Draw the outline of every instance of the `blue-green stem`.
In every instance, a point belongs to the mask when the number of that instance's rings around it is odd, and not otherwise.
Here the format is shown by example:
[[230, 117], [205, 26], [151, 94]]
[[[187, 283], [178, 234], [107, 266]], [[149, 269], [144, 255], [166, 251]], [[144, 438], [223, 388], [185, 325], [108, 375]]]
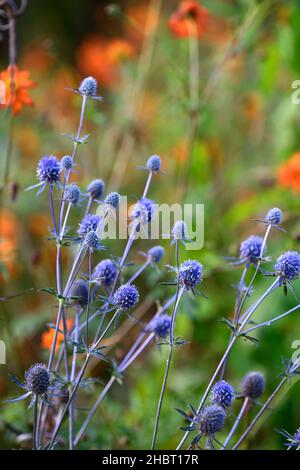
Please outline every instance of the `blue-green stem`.
[[221, 449], [221, 450], [225, 450], [232, 438], [235, 432], [245, 413], [246, 412], [249, 400], [249, 398], [247, 397], [245, 397], [241, 408], [239, 413], [234, 424], [233, 425]]

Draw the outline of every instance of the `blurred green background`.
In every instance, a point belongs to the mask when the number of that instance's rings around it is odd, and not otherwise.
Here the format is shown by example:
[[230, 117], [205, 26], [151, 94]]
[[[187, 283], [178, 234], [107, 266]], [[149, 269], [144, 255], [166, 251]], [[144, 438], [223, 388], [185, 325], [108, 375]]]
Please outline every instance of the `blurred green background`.
[[[49, 220], [47, 195], [36, 198], [34, 192], [23, 193], [25, 188], [35, 183], [35, 167], [43, 154], [64, 155], [70, 153], [70, 142], [61, 134], [74, 132], [78, 121], [80, 99], [65, 88], [78, 86], [83, 77], [90, 74], [97, 78], [104, 102], [89, 102], [84, 132], [91, 134], [88, 143], [79, 149], [77, 173], [73, 178], [84, 189], [91, 179], [98, 177], [105, 179], [109, 190], [118, 190], [134, 201], [143, 189], [146, 176], [135, 167], [144, 164], [150, 154], [162, 155], [164, 173], [156, 178], [148, 195], [160, 204], [186, 201], [205, 204], [205, 244], [202, 250], [191, 252], [181, 249], [179, 258], [197, 257], [205, 266], [205, 278], [202, 288], [209, 299], [183, 299], [177, 319], [176, 333], [190, 342], [176, 350], [163, 409], [158, 440], [159, 448], [174, 448], [180, 439], [182, 422], [174, 407], [185, 409], [189, 402], [196, 406], [228, 341], [229, 330], [220, 320], [233, 315], [235, 288], [243, 268], [230, 266], [225, 256], [238, 256], [239, 243], [250, 234], [263, 234], [265, 227], [252, 219], [262, 218], [270, 207], [280, 207], [284, 213], [284, 225], [288, 234], [272, 231], [267, 254], [275, 259], [285, 249], [299, 249], [300, 229], [299, 213], [300, 161], [299, 107], [291, 101], [293, 80], [300, 79], [300, 5], [298, 1], [207, 0], [200, 3], [211, 11], [211, 29], [197, 41], [199, 64], [196, 111], [198, 125], [192, 147], [189, 140], [194, 109], [190, 93], [192, 68], [189, 62], [190, 40], [173, 35], [168, 25], [169, 16], [178, 8], [179, 2], [167, 0], [109, 2], [60, 0], [59, 6], [49, 1], [29, 0], [27, 9], [17, 20], [17, 63], [20, 70], [28, 70], [37, 87], [29, 90], [35, 106], [25, 107], [12, 119], [9, 109], [0, 109], [0, 141], [2, 186], [0, 238], [1, 262], [1, 297], [55, 285], [54, 246], [47, 239]], [[1, 303], [0, 336], [7, 344], [7, 365], [0, 365], [0, 448], [24, 447], [17, 436], [31, 430], [31, 413], [26, 410], [26, 403], [4, 404], [5, 398], [17, 395], [17, 391], [7, 378], [10, 372], [20, 376], [35, 361], [47, 361], [46, 323], [54, 321], [56, 308], [52, 298], [44, 294], [30, 291], [19, 297]], [[115, 385], [93, 422], [81, 449], [100, 448], [149, 448], [166, 357], [166, 348], [152, 347], [128, 370], [122, 386]], [[227, 378], [237, 389], [244, 374], [252, 369], [265, 372], [267, 385], [265, 396], [273, 390], [282, 371], [282, 357], [291, 357], [293, 340], [300, 339], [300, 321], [297, 313], [258, 333], [259, 343], [239, 342], [230, 359]], [[299, 384], [294, 381], [262, 421], [246, 444], [249, 449], [282, 449], [284, 440], [275, 430], [283, 428], [293, 433], [300, 424]], [[173, 292], [173, 288], [162, 287], [157, 281], [169, 279], [171, 275], [162, 267], [161, 273], [150, 272], [137, 281], [143, 298], [151, 300], [144, 309], [146, 318], [153, 314], [157, 298], [162, 304]], [[297, 302], [290, 291], [287, 297], [279, 290], [258, 309], [257, 318], [263, 320], [282, 313]], [[113, 354], [119, 361], [137, 334], [137, 327], [128, 321], [129, 331], [114, 345]], [[7, 34], [0, 44], [0, 71], [9, 65]], [[259, 276], [255, 285], [254, 298], [270, 284], [270, 278]], [[80, 407], [88, 406], [101, 384], [80, 397]], [[150, 247], [151, 241], [136, 244], [130, 259], [141, 264], [138, 250]], [[96, 364], [91, 374], [106, 381], [110, 370]], [[113, 254], [122, 255], [123, 242], [109, 242]], [[83, 208], [72, 213], [74, 228], [81, 219]], [[173, 248], [163, 241], [168, 254], [166, 262], [173, 262]], [[232, 423], [239, 406], [237, 401], [228, 425]], [[86, 411], [78, 411], [79, 424]], [[8, 163], [6, 155], [11, 141], [12, 145]], [[65, 268], [71, 254], [65, 253]], [[299, 280], [294, 289], [299, 292]]]

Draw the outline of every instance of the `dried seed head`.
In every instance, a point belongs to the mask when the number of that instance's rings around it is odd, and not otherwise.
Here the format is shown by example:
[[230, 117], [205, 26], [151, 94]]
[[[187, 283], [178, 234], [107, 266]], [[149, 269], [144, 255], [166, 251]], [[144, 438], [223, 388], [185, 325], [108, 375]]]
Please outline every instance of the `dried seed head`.
[[105, 185], [105, 183], [100, 179], [95, 179], [88, 185], [87, 190], [89, 194], [92, 199], [96, 199], [101, 198], [102, 195], [104, 191]]
[[71, 289], [70, 292], [70, 297], [75, 297], [77, 298], [72, 301], [74, 304], [84, 308], [87, 306], [88, 302], [88, 285], [86, 281], [82, 280], [76, 280], [73, 284]]
[[265, 379], [263, 375], [259, 372], [249, 372], [243, 379], [241, 385], [241, 389], [243, 396], [248, 397], [254, 400], [258, 398], [263, 394], [265, 386]]
[[26, 384], [29, 390], [34, 393], [38, 395], [42, 395], [48, 392], [50, 384], [50, 376], [47, 369], [46, 365], [39, 363], [32, 365], [25, 373], [25, 378]]
[[214, 436], [215, 433], [222, 431], [225, 423], [226, 413], [223, 407], [215, 404], [210, 406], [207, 406], [197, 418], [196, 420], [198, 424], [200, 432], [207, 436]]

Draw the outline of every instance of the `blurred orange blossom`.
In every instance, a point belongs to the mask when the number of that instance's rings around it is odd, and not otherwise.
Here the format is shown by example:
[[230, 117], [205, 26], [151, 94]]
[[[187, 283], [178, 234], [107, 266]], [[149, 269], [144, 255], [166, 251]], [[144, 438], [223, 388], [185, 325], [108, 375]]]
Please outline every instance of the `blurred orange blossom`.
[[277, 176], [278, 186], [290, 188], [296, 193], [300, 193], [300, 150], [299, 152], [294, 153], [290, 159], [279, 167]]
[[183, 0], [179, 5], [176, 11], [170, 16], [169, 23], [169, 27], [174, 36], [181, 38], [186, 38], [191, 35], [195, 37], [200, 38], [204, 36], [207, 31], [209, 27], [210, 19], [210, 14], [208, 10], [200, 5], [196, 1], [190, 0]]
[[29, 71], [25, 70], [21, 70], [15, 65], [13, 70], [14, 72], [14, 85], [15, 86], [11, 87], [11, 65], [4, 71], [0, 72], [0, 80], [4, 81], [5, 87], [5, 104], [0, 104], [0, 108], [6, 108], [11, 107], [14, 115], [18, 114], [21, 110], [23, 106], [33, 106], [33, 101], [28, 92], [28, 90], [35, 87], [36, 83], [29, 78]]
[[[49, 327], [46, 331], [42, 333], [41, 338], [41, 347], [42, 349], [51, 350], [55, 332], [53, 328]], [[56, 350], [57, 350], [63, 339], [63, 334], [62, 332], [58, 332], [56, 346]], [[67, 330], [69, 330], [72, 326], [73, 322], [70, 319], [66, 321]], [[61, 322], [59, 326], [59, 327], [61, 331], [63, 327]]]

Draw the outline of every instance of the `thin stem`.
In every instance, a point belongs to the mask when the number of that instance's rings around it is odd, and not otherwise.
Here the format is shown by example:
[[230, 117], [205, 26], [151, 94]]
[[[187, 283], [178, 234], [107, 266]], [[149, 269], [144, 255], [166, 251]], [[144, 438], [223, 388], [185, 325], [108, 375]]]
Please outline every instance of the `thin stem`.
[[53, 186], [51, 183], [49, 186], [49, 195], [50, 209], [52, 221], [54, 229], [54, 233], [56, 237], [58, 233], [57, 229], [57, 225], [55, 215], [53, 199]]
[[33, 450], [37, 450], [38, 447], [37, 442], [38, 444], [37, 433], [38, 413], [38, 395], [35, 395], [34, 402], [34, 408], [33, 427]]
[[134, 274], [127, 282], [130, 284], [134, 282], [145, 270], [149, 265], [151, 263], [150, 259], [147, 259], [145, 262]]
[[144, 190], [142, 198], [145, 198], [147, 195], [150, 185], [152, 179], [153, 173], [151, 170], [148, 175], [148, 176]]
[[249, 400], [248, 396], [244, 398], [243, 404], [235, 422], [230, 431], [222, 447], [222, 450], [225, 450], [233, 436], [246, 411]]
[[92, 270], [92, 252], [90, 249], [88, 259], [88, 273], [89, 277], [88, 294], [87, 312], [86, 325], [86, 344], [88, 344], [89, 332], [89, 318], [90, 312], [91, 294], [91, 290]]
[[89, 214], [93, 201], [93, 198], [91, 197], [89, 197], [85, 213], [85, 216]]
[[248, 329], [243, 331], [243, 334], [248, 334], [248, 333], [257, 329], [264, 326], [269, 326], [279, 320], [280, 320], [300, 308], [300, 304], [298, 304], [298, 305], [284, 313], [270, 320], [263, 322], [252, 327]]

